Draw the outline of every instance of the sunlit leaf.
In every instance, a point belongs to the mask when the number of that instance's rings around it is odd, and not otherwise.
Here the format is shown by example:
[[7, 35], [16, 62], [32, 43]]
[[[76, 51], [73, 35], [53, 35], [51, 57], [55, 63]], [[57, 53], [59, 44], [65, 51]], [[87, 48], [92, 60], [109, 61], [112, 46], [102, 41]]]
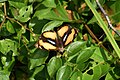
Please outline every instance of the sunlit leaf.
[[9, 39], [4, 39], [6, 40], [0, 40], [0, 48], [1, 46], [0, 51], [1, 52], [5, 55], [11, 50], [12, 50], [14, 54], [12, 55], [18, 55], [17, 49], [18, 47], [18, 43]]
[[74, 72], [70, 79], [71, 80], [82, 80], [82, 72], [81, 71], [77, 71], [75, 72]]
[[8, 31], [11, 33], [15, 33], [14, 27], [13, 26], [11, 22], [9, 21], [7, 21], [7, 26], [6, 26]]
[[7, 73], [4, 72], [6, 71], [0, 71], [0, 80], [9, 80], [9, 74]]
[[22, 22], [27, 22], [30, 18], [30, 14], [32, 13], [33, 9], [31, 5], [30, 6], [26, 6], [21, 8], [19, 11], [19, 15], [14, 17], [16, 18], [16, 19]]
[[50, 7], [55, 8], [56, 7], [55, 0], [44, 0], [43, 3], [46, 7]]
[[[67, 66], [62, 66], [58, 71], [56, 76], [56, 80], [69, 80], [70, 74], [71, 76], [72, 68], [71, 67], [66, 65]], [[69, 73], [69, 74], [68, 75], [68, 73]]]
[[60, 25], [64, 22], [60, 21], [51, 21], [49, 22], [42, 28], [42, 32], [46, 31], [51, 30], [55, 27], [61, 26]]
[[27, 4], [25, 4], [21, 2], [12, 0], [8, 0], [8, 1], [10, 5], [11, 6], [12, 6], [19, 9], [25, 6]]
[[53, 57], [53, 59], [52, 57], [48, 63], [47, 68], [47, 69], [50, 76], [51, 77], [53, 77], [57, 71], [62, 65], [62, 61], [59, 57], [57, 58], [58, 57]]
[[77, 58], [76, 63], [83, 62], [87, 61], [92, 55], [94, 53], [95, 49], [94, 47], [91, 47], [87, 48], [82, 51], [80, 51], [80, 53], [78, 57]]
[[86, 47], [86, 42], [82, 41], [76, 41], [72, 43], [71, 43], [67, 49], [68, 55], [69, 56], [71, 56], [78, 52]]
[[98, 64], [97, 66], [97, 64], [90, 69], [88, 74], [86, 71], [83, 75], [82, 80], [85, 80], [89, 78], [89, 80], [92, 80], [97, 79], [98, 80], [99, 79], [104, 75], [110, 70], [110, 65], [106, 63], [102, 64]]
[[8, 0], [0, 0], [0, 2], [4, 2]]

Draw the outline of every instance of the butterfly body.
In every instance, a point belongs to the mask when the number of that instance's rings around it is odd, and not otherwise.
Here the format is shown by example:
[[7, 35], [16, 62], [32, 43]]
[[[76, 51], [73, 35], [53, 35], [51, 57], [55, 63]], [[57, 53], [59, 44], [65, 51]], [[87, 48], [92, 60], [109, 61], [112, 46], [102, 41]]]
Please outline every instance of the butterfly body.
[[46, 31], [42, 33], [39, 39], [38, 43], [37, 43], [39, 48], [49, 50], [47, 51], [51, 50], [63, 52], [64, 51], [64, 47], [65, 47], [72, 42], [77, 35], [78, 31], [76, 28], [71, 28], [70, 25], [63, 25], [65, 26], [58, 27], [55, 31], [51, 31], [50, 29], [50, 31]]

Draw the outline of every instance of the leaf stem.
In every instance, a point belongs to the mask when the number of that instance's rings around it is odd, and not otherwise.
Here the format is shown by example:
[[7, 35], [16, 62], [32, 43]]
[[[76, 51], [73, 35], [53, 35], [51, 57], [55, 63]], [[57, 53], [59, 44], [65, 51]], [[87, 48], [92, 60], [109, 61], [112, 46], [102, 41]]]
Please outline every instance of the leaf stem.
[[[100, 40], [99, 42], [99, 40], [90, 29], [86, 23], [85, 26], [85, 27], [93, 38], [97, 41], [97, 43], [110, 54], [111, 54], [103, 45], [101, 42]], [[101, 44], [99, 44], [99, 43], [100, 43]]]
[[6, 3], [4, 1], [4, 18], [0, 26], [1, 29], [3, 25], [6, 20], [6, 15], [7, 17], [6, 10]]

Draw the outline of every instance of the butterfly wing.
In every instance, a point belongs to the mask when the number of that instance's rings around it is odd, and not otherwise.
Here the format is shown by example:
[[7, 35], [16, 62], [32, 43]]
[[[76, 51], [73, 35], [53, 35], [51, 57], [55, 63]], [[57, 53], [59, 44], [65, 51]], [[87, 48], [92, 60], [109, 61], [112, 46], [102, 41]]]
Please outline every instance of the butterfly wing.
[[64, 47], [71, 43], [77, 35], [78, 31], [78, 30], [74, 28], [70, 28], [70, 25], [66, 25], [62, 26], [56, 29], [58, 30], [54, 31], [46, 31], [42, 33], [37, 44], [38, 47], [42, 49], [51, 50], [53, 50], [63, 52], [64, 51]]
[[63, 47], [64, 47], [71, 43], [77, 35], [78, 31], [77, 29], [73, 28], [70, 27], [70, 25], [67, 25], [63, 26], [59, 28], [58, 28], [57, 32], [58, 36], [62, 39]]
[[38, 47], [42, 49], [51, 50], [57, 50], [57, 45], [56, 41], [57, 39], [57, 35], [55, 31], [47, 31], [42, 33], [38, 42]]

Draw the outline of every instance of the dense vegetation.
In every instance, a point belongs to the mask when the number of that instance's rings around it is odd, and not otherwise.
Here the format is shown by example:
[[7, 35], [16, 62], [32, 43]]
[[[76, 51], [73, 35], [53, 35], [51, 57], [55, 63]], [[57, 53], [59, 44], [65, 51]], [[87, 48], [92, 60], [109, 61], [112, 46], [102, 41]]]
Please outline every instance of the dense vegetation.
[[[119, 62], [120, 57], [119, 40], [119, 36], [109, 28], [108, 23], [105, 18], [105, 17], [98, 6], [95, 0], [0, 0], [0, 57], [0, 80], [57, 80], [115, 80], [120, 79], [120, 60]], [[39, 39], [40, 34], [45, 31], [52, 30], [56, 27], [66, 23], [79, 30], [78, 36], [75, 38], [74, 42], [67, 46], [64, 53], [58, 55], [58, 53], [53, 51], [49, 51], [41, 49], [35, 48], [35, 44]], [[104, 9], [109, 17], [111, 22], [115, 29], [119, 30], [120, 26], [119, 21], [120, 23], [120, 0], [99, 0], [100, 4]]]

